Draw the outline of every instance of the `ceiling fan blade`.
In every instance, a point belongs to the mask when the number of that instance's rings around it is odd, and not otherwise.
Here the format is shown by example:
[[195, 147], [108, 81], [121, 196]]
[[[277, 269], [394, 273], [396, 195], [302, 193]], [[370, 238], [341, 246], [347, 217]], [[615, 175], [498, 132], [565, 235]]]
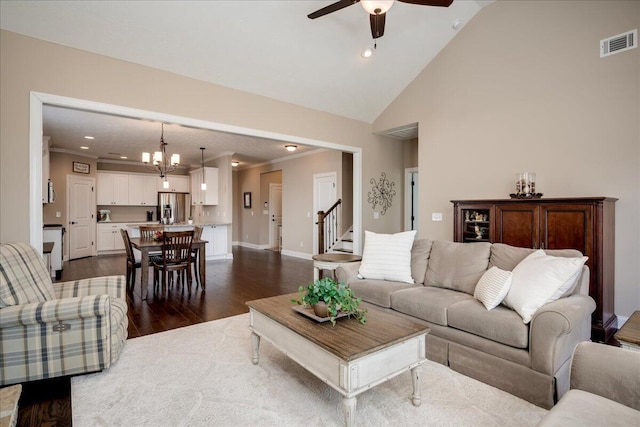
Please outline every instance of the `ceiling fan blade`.
[[385, 23], [386, 13], [384, 13], [375, 15], [370, 13], [370, 21], [372, 38], [375, 39], [382, 37], [384, 35], [384, 31]]
[[430, 6], [447, 7], [450, 6], [453, 2], [453, 0], [397, 0], [400, 2], [413, 4], [417, 5]]
[[308, 15], [308, 18], [315, 19], [347, 7], [359, 2], [361, 0], [341, 0], [337, 2], [332, 4], [331, 4], [312, 13]]

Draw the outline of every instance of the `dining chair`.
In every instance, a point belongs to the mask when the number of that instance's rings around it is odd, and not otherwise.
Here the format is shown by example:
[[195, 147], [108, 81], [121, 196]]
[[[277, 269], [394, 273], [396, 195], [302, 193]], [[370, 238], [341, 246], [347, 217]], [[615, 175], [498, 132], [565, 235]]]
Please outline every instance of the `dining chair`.
[[[197, 287], [202, 287], [200, 281], [200, 266], [198, 257], [200, 256], [200, 247], [193, 247], [191, 253], [191, 261], [193, 265], [193, 274], [195, 275]], [[194, 226], [194, 231], [193, 240], [200, 240], [203, 232], [203, 227], [199, 226]]]
[[[169, 273], [186, 271], [187, 275], [187, 282], [189, 286], [189, 294], [191, 290], [192, 279], [191, 274], [192, 245], [194, 230], [188, 231], [172, 232], [166, 231], [163, 233], [162, 258], [152, 258], [154, 270], [154, 289], [159, 285], [159, 275], [162, 271], [162, 282], [163, 292], [167, 289]], [[184, 275], [181, 274], [177, 277], [182, 278], [182, 284], [184, 289]]]
[[129, 235], [127, 230], [121, 228], [120, 230], [124, 243], [126, 254], [126, 287], [128, 292], [132, 293], [135, 283], [136, 269], [141, 267], [141, 262], [140, 258], [136, 259], [133, 247], [131, 243]]
[[[160, 224], [154, 225], [142, 225], [139, 227], [140, 233], [140, 239], [147, 240], [155, 238], [157, 236], [157, 232], [164, 232], [164, 225]], [[160, 256], [162, 252], [158, 251], [153, 251], [148, 255], [153, 256]]]

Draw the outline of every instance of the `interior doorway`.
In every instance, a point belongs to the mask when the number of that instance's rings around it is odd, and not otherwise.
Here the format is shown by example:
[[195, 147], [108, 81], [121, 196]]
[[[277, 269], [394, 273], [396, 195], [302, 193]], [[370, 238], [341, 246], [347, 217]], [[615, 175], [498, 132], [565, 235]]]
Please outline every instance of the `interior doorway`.
[[314, 174], [313, 179], [314, 202], [313, 209], [314, 218], [313, 219], [313, 247], [312, 254], [318, 254], [318, 237], [317, 214], [320, 211], [325, 211], [332, 207], [332, 205], [338, 200], [337, 189], [337, 172], [329, 172], [317, 174]]
[[95, 212], [96, 201], [95, 194], [95, 179], [92, 177], [83, 177], [71, 175], [67, 175], [67, 196], [69, 260], [92, 256], [96, 254], [94, 242], [96, 233]]
[[282, 245], [282, 184], [270, 183], [269, 188], [269, 216], [270, 220], [269, 235], [269, 246], [271, 250], [275, 250], [281, 253]]
[[418, 230], [418, 207], [419, 203], [418, 194], [418, 168], [407, 168], [405, 171], [405, 193], [404, 197], [405, 201], [405, 231]]

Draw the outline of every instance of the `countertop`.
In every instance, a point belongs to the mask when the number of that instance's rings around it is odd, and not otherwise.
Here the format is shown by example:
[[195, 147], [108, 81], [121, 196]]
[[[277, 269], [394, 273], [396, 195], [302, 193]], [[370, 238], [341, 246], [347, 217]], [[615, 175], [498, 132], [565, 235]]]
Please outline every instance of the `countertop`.
[[[165, 224], [165, 228], [177, 227], [194, 226], [210, 226], [223, 225], [228, 226], [233, 223], [227, 222], [194, 222], [193, 224], [183, 223]], [[117, 221], [106, 222], [102, 221], [97, 224], [124, 224], [131, 228], [135, 228], [144, 225], [159, 225], [159, 222], [135, 221]]]

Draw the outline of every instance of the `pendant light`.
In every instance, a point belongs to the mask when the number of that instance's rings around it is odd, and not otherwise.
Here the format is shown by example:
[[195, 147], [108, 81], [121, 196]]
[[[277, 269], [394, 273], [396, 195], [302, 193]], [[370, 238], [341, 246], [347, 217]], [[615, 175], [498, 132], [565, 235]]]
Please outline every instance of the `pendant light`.
[[202, 177], [201, 190], [206, 191], [205, 173], [204, 160], [204, 152], [205, 148], [203, 147], [200, 148], [201, 152], [201, 159], [202, 173]]

